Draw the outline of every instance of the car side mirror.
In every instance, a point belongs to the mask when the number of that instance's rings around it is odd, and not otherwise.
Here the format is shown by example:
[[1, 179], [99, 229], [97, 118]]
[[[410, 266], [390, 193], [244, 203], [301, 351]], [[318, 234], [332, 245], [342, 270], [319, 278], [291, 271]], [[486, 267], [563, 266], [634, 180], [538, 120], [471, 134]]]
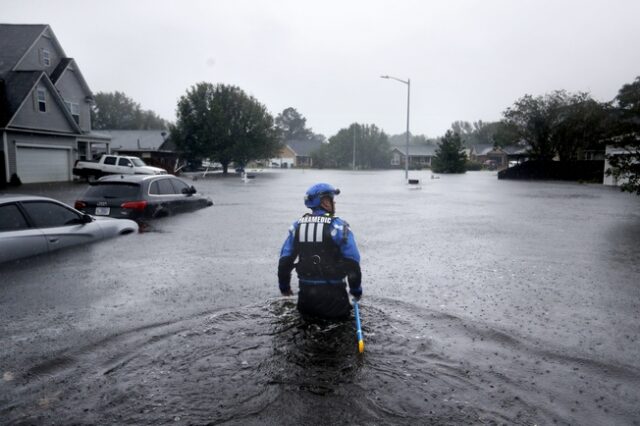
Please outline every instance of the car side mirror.
[[83, 214], [81, 220], [83, 224], [90, 223], [94, 220], [93, 219], [89, 214]]
[[129, 163], [128, 166], [128, 167], [133, 168], [134, 167], [133, 164]]

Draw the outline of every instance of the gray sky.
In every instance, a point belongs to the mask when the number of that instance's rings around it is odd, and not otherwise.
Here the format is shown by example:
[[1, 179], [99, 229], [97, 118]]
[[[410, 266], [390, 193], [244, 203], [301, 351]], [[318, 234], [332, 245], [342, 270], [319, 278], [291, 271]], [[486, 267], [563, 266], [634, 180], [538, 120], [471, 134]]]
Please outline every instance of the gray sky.
[[632, 82], [640, 73], [640, 0], [526, 1], [518, 0], [448, 1], [299, 1], [234, 0], [230, 1], [156, 0], [0, 0], [0, 22], [50, 24], [68, 56], [75, 58], [93, 92], [121, 90], [143, 106], [170, 120], [175, 120], [175, 104], [191, 85], [203, 81], [237, 85], [264, 104], [274, 116], [291, 105], [306, 117], [309, 128], [328, 137], [353, 122], [375, 124], [391, 135], [404, 132], [406, 124], [406, 85], [378, 78], [384, 74], [411, 80], [411, 132], [432, 137], [442, 135], [453, 121], [499, 120], [503, 111], [524, 94], [540, 95], [557, 89], [588, 91], [599, 101], [611, 100], [623, 84]]

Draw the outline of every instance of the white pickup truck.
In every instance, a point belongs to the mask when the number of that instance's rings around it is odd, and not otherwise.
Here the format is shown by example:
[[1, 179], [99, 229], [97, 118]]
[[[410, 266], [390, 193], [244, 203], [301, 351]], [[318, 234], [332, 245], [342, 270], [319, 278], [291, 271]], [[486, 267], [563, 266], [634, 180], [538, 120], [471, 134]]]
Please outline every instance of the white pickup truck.
[[163, 169], [146, 165], [140, 158], [131, 156], [121, 156], [104, 154], [99, 160], [89, 161], [76, 161], [73, 168], [73, 174], [77, 176], [89, 178], [98, 178], [104, 175], [115, 174], [138, 174], [153, 175], [166, 174], [167, 172]]

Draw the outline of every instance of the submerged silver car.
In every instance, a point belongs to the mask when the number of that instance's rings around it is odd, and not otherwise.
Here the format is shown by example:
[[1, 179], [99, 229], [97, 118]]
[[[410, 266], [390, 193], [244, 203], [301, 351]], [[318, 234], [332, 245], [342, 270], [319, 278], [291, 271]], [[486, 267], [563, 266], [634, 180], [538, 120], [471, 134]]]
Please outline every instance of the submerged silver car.
[[82, 213], [63, 203], [49, 198], [36, 196], [11, 194], [0, 194], [0, 263], [48, 252], [76, 245], [88, 243], [116, 236], [137, 232], [138, 228], [137, 223], [131, 220], [104, 218], [98, 218]]

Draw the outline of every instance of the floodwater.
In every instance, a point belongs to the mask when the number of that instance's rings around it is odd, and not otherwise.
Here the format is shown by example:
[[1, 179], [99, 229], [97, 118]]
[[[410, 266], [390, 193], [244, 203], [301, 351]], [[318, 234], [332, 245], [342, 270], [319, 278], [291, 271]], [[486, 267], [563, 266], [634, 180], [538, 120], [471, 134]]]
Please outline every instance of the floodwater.
[[[429, 172], [412, 172], [421, 185], [405, 186], [402, 171], [354, 172], [288, 170], [265, 171], [245, 183], [237, 177], [200, 179], [192, 184], [215, 200], [212, 208], [159, 220], [146, 232], [0, 266], [0, 424], [443, 424], [505, 424], [640, 425], [640, 198], [604, 186], [572, 183], [498, 181], [494, 172], [477, 172], [431, 179]], [[353, 321], [322, 323], [305, 322], [295, 310], [295, 298], [280, 297], [277, 285], [277, 257], [289, 225], [305, 211], [301, 198], [307, 186], [323, 180], [342, 188], [337, 204], [338, 214], [350, 223], [361, 252], [364, 294], [360, 306], [366, 353], [358, 354]], [[71, 204], [84, 187], [80, 183], [46, 191]]]

